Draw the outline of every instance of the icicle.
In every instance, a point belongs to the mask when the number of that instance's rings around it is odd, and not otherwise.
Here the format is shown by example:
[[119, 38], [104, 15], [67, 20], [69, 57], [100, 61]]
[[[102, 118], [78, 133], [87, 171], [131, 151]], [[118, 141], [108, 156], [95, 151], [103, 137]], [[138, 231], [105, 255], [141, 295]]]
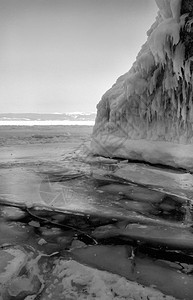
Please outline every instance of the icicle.
[[193, 93], [192, 89], [191, 89], [189, 97], [189, 109], [191, 107], [193, 99]]
[[154, 89], [154, 84], [153, 86], [152, 81], [150, 81], [149, 86], [149, 91], [150, 95], [153, 93]]
[[[154, 72], [152, 77], [151, 77], [149, 90], [150, 89], [152, 92], [155, 88], [156, 90], [157, 80], [157, 79], [161, 71], [161, 68], [157, 68]], [[150, 93], [151, 95], [151, 92]]]
[[182, 90], [183, 102], [186, 101], [186, 87], [184, 81], [182, 85]]
[[159, 112], [161, 108], [161, 99], [162, 93], [161, 89], [158, 89], [158, 90], [155, 95], [154, 100], [154, 106], [156, 110], [157, 114], [158, 116], [159, 114]]
[[180, 27], [184, 27], [186, 20], [186, 18], [190, 15], [188, 13], [186, 14], [182, 14], [184, 15], [180, 16]]
[[165, 91], [167, 91], [174, 88], [174, 83], [175, 83], [173, 79], [173, 76], [170, 75], [172, 75], [172, 71], [168, 71], [170, 70], [166, 71], [165, 76], [165, 78], [163, 82], [163, 86]]
[[193, 103], [191, 103], [191, 106], [189, 112], [189, 119], [192, 123], [193, 121]]
[[175, 109], [177, 108], [177, 103], [175, 97], [175, 93], [173, 89], [172, 91], [171, 100], [172, 104]]
[[146, 100], [142, 95], [141, 98], [139, 105], [139, 113], [141, 118], [143, 118], [145, 116], [147, 107], [145, 102]]
[[178, 86], [178, 80], [176, 75], [173, 75], [173, 87], [175, 90]]
[[171, 99], [172, 95], [172, 89], [168, 89], [167, 93], [168, 93], [169, 98]]
[[153, 99], [151, 106], [151, 112], [153, 117], [154, 117], [156, 112], [156, 107], [155, 102]]
[[155, 112], [156, 113], [158, 109], [157, 103], [156, 99], [157, 100], [155, 96], [151, 104], [151, 107], [152, 115], [155, 116]]
[[181, 105], [180, 101], [180, 97], [178, 95], [178, 102], [177, 115], [178, 120], [180, 117]]
[[178, 86], [178, 81], [175, 75], [171, 77], [170, 78], [170, 88], [175, 90]]
[[138, 57], [137, 62], [137, 66], [140, 72], [141, 71], [145, 71], [147, 74], [155, 64], [155, 62], [154, 58], [152, 54], [149, 50], [148, 48], [147, 52], [146, 52]]
[[193, 23], [193, 19], [189, 20], [186, 24], [186, 31], [191, 32], [192, 25]]
[[154, 72], [152, 77], [151, 78], [150, 82], [150, 86], [152, 86], [153, 90], [156, 86], [157, 77], [158, 73], [158, 69], [157, 68]]
[[190, 82], [191, 77], [190, 66], [190, 60], [188, 60], [185, 62], [184, 71], [185, 79], [187, 83]]
[[168, 90], [170, 87], [169, 76], [165, 76], [167, 77], [165, 78], [163, 83], [164, 91]]
[[173, 51], [172, 50], [174, 49], [171, 49], [170, 42], [170, 40], [168, 36], [166, 39], [165, 48], [165, 52], [167, 56], [169, 59], [173, 59]]
[[173, 69], [177, 77], [177, 79], [182, 78], [182, 69], [184, 66], [185, 49], [184, 45], [180, 42], [176, 47], [173, 60]]
[[184, 102], [184, 104], [181, 111], [181, 116], [183, 121], [186, 122], [186, 105]]

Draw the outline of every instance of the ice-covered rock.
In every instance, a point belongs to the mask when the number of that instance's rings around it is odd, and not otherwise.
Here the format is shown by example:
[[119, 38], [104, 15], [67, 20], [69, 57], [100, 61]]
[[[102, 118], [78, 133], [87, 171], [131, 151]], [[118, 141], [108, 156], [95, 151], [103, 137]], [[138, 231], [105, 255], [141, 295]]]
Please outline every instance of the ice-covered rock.
[[0, 249], [0, 299], [7, 300], [13, 299], [17, 300], [24, 299], [34, 299], [40, 292], [43, 285], [42, 276], [39, 271], [38, 264], [39, 257], [33, 258], [33, 251], [27, 252], [24, 248], [17, 246], [11, 246]]
[[[142, 285], [128, 280], [118, 275], [106, 271], [102, 271], [79, 263], [74, 260], [64, 260], [60, 259], [56, 264], [56, 266], [51, 274], [50, 283], [47, 288], [43, 290], [41, 300], [53, 299], [57, 300], [62, 299], [69, 299], [92, 300], [96, 299], [101, 300], [126, 300], [130, 299], [137, 300], [139, 299], [144, 300], [150, 299], [151, 300], [175, 300], [174, 296], [165, 295], [157, 289], [150, 287], [145, 287]], [[86, 260], [83, 252], [85, 249], [75, 249], [76, 256], [80, 257], [83, 254], [83, 258], [89, 266], [90, 261], [95, 253], [92, 253], [97, 249], [86, 249], [86, 254], [88, 254], [88, 260]], [[97, 257], [99, 261], [97, 267], [101, 268], [102, 258], [105, 262], [105, 254], [109, 255], [108, 248], [106, 252], [106, 247], [102, 247], [101, 252], [98, 247], [97, 250], [99, 255]], [[110, 256], [111, 262], [108, 258], [106, 263], [107, 269], [111, 271], [110, 263], [115, 262], [112, 260], [118, 258], [120, 263], [121, 258], [117, 252]], [[120, 273], [124, 268], [124, 264], [126, 261], [125, 270], [128, 266], [128, 258], [123, 257], [121, 268], [119, 266]], [[120, 254], [125, 254], [125, 252], [120, 250]], [[96, 257], [94, 257], [94, 261], [97, 261]]]
[[14, 220], [16, 221], [21, 219], [25, 217], [26, 215], [25, 211], [20, 209], [20, 208], [8, 206], [1, 206], [0, 211], [0, 215], [4, 217], [4, 219], [10, 220]]
[[[146, 257], [141, 258], [137, 256], [133, 257], [132, 248], [128, 246], [109, 246], [98, 245], [85, 248], [72, 250], [75, 259], [84, 264], [89, 265], [98, 269], [107, 271], [111, 273], [117, 274], [128, 279], [130, 281], [140, 283], [138, 291], [141, 292], [140, 286], [141, 285], [148, 287], [154, 287], [166, 295], [172, 296], [176, 299], [191, 300], [193, 299], [193, 291], [192, 287], [193, 281], [193, 277], [180, 272], [159, 261], [156, 261]], [[162, 296], [163, 294], [156, 297], [156, 295], [147, 295], [145, 290], [140, 294], [132, 293], [132, 288], [128, 288], [126, 284], [125, 284], [122, 290], [124, 298], [115, 298], [110, 294], [110, 298], [101, 297], [97, 297], [94, 299], [135, 299], [133, 300], [142, 299], [163, 299], [169, 296]], [[78, 275], [79, 283], [83, 284], [82, 280], [82, 276]], [[95, 290], [100, 291], [101, 289], [97, 290], [98, 284], [95, 283]], [[111, 285], [111, 291], [115, 290], [112, 283]], [[93, 299], [91, 296], [85, 299]], [[77, 274], [75, 270], [72, 274]], [[114, 292], [119, 295], [117, 290]], [[83, 298], [77, 297], [79, 299]]]
[[193, 78], [192, 74], [193, 68], [193, 2], [186, 0], [156, 0], [159, 10], [155, 22], [147, 33], [147, 41], [142, 47], [131, 69], [125, 74], [118, 78], [117, 82], [103, 96], [97, 107], [97, 115], [93, 132], [93, 136], [91, 144], [92, 153], [108, 157], [119, 157], [165, 164], [180, 167], [193, 168], [193, 87], [192, 89]]

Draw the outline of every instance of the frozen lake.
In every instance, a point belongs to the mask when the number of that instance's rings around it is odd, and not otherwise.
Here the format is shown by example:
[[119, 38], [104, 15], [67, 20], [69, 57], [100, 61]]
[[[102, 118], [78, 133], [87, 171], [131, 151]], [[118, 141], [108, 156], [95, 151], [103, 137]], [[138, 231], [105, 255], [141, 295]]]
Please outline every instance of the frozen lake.
[[[1, 255], [10, 254], [14, 256], [18, 263], [23, 264], [22, 252], [29, 256], [30, 249], [38, 255], [52, 255], [56, 259], [62, 260], [65, 265], [70, 257], [76, 264], [81, 263], [82, 268], [86, 265], [92, 268], [90, 272], [96, 276], [97, 270], [106, 271], [130, 282], [138, 284], [132, 296], [136, 300], [139, 292], [143, 294], [141, 299], [147, 299], [151, 293], [159, 299], [165, 294], [176, 299], [193, 299], [193, 292], [192, 288], [193, 280], [193, 243], [192, 220], [193, 216], [192, 203], [193, 182], [192, 175], [184, 170], [167, 169], [162, 166], [154, 166], [114, 159], [106, 159], [99, 157], [94, 157], [89, 154], [89, 141], [92, 127], [61, 127], [56, 128], [34, 127], [26, 130], [22, 127], [1, 127], [2, 135], [0, 166], [0, 220], [1, 224], [0, 237]], [[53, 288], [42, 290], [40, 299], [47, 299], [48, 294], [59, 300], [58, 291], [58, 280]], [[3, 285], [3, 299], [11, 299], [10, 286]], [[19, 291], [15, 299], [21, 299], [22, 290], [21, 283], [14, 283]], [[41, 291], [34, 287], [33, 293], [26, 292], [24, 299], [30, 295], [36, 295]], [[43, 277], [44, 288], [52, 278]], [[38, 264], [38, 276], [42, 276], [41, 269], [42, 265]], [[129, 299], [128, 295], [123, 298], [118, 294], [117, 299]], [[71, 277], [76, 281], [75, 275], [72, 271]], [[142, 285], [147, 287], [141, 292]], [[17, 271], [9, 276], [16, 276]], [[89, 270], [82, 269], [82, 273]], [[107, 287], [109, 283], [103, 283]]]

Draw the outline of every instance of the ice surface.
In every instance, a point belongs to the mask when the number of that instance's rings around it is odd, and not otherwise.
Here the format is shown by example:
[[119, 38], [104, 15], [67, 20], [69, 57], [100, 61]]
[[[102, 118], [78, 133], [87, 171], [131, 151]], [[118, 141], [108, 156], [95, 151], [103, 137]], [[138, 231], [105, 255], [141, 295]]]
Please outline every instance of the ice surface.
[[[8, 135], [9, 145], [3, 143], [1, 147], [0, 192], [0, 244], [1, 250], [10, 249], [15, 245], [25, 248], [26, 252], [30, 254], [30, 259], [22, 269], [21, 276], [17, 277], [14, 273], [9, 282], [10, 292], [15, 299], [21, 299], [23, 294], [30, 295], [31, 285], [30, 278], [34, 282], [32, 299], [37, 296], [41, 299], [59, 299], [73, 295], [75, 299], [96, 299], [94, 293], [103, 300], [109, 294], [109, 299], [120, 300], [131, 298], [136, 300], [159, 299], [181, 299], [192, 300], [192, 277], [191, 273], [193, 264], [191, 230], [193, 213], [191, 203], [192, 190], [191, 185], [192, 175], [182, 170], [176, 170], [139, 164], [131, 164], [126, 160], [102, 158], [91, 154], [87, 142], [79, 147], [83, 141], [89, 139], [89, 127], [85, 130], [78, 128], [51, 128], [11, 128], [1, 128], [1, 134], [5, 140]], [[63, 130], [69, 132], [69, 139], [55, 143], [49, 138], [46, 143], [40, 143], [49, 135], [61, 135]], [[94, 232], [100, 232], [102, 226], [106, 226], [107, 239], [103, 241], [99, 236], [94, 237]], [[37, 138], [33, 143], [28, 143], [33, 133], [43, 137], [39, 142]], [[77, 263], [81, 260], [90, 267]], [[39, 262], [35, 257], [40, 254], [41, 258]], [[17, 258], [20, 263], [20, 255], [18, 251]], [[153, 290], [150, 284], [156, 284]], [[74, 255], [74, 260], [67, 260]], [[172, 284], [167, 280], [172, 277]], [[5, 285], [5, 293], [9, 286]], [[117, 232], [110, 230], [115, 227]], [[126, 276], [130, 281], [120, 276]]]
[[118, 177], [123, 178], [129, 181], [138, 183], [146, 186], [150, 186], [153, 188], [159, 189], [166, 192], [170, 192], [175, 195], [182, 195], [180, 196], [188, 199], [193, 200], [193, 175], [188, 173], [177, 171], [172, 171], [165, 169], [161, 169], [154, 167], [137, 164], [129, 164], [124, 167], [117, 170], [114, 174]]
[[128, 139], [122, 136], [116, 134], [104, 132], [99, 132], [93, 139], [91, 143], [92, 147], [92, 152], [95, 154], [99, 154], [108, 157], [128, 158], [132, 160], [143, 161], [149, 162], [155, 164], [161, 164], [175, 167], [177, 168], [181, 167], [189, 170], [193, 169], [193, 144], [189, 144], [183, 145], [181, 144], [163, 141], [157, 141], [142, 139]]
[[153, 244], [158, 246], [162, 246], [166, 247], [170, 249], [186, 249], [193, 250], [193, 235], [190, 230], [176, 228], [165, 226], [161, 226], [132, 224], [128, 224], [128, 225], [124, 227], [118, 228], [116, 226], [109, 228], [105, 226], [100, 227], [96, 229], [93, 233], [94, 238], [102, 239], [110, 237], [117, 236], [126, 238], [131, 239], [131, 238], [139, 242], [145, 241], [149, 244]]

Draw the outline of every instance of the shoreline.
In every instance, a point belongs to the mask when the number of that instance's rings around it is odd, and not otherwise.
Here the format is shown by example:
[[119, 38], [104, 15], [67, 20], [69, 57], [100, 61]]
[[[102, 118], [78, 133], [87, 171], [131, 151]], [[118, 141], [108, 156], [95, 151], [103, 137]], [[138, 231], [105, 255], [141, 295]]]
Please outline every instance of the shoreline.
[[94, 126], [95, 121], [72, 121], [66, 120], [62, 121], [54, 120], [38, 121], [39, 120], [35, 121], [0, 121], [0, 126]]

